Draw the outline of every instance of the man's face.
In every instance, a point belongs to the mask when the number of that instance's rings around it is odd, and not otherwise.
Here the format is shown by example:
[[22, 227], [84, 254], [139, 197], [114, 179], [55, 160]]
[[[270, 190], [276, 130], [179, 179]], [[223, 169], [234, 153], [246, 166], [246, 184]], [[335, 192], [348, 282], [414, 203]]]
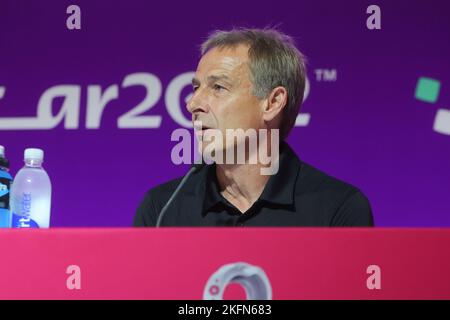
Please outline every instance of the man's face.
[[227, 129], [241, 129], [245, 130], [252, 128], [257, 130], [263, 127], [264, 123], [262, 118], [263, 104], [262, 100], [252, 94], [253, 90], [248, 62], [248, 46], [241, 45], [234, 48], [214, 48], [208, 51], [201, 59], [198, 65], [193, 82], [193, 88], [194, 92], [192, 98], [188, 101], [187, 108], [192, 114], [192, 121], [201, 121], [204, 129], [218, 129], [225, 138]]

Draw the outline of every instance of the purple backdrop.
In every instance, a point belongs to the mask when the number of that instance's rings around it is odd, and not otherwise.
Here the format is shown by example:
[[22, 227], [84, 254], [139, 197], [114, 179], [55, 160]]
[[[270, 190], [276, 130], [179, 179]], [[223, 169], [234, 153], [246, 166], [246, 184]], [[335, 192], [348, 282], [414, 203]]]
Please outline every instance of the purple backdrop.
[[[360, 187], [371, 200], [377, 226], [450, 226], [450, 142], [448, 114], [450, 110], [450, 32], [449, 5], [444, 1], [378, 1], [381, 11], [381, 30], [369, 30], [366, 25], [368, 1], [244, 1], [209, 2], [197, 1], [33, 1], [0, 0], [0, 144], [5, 145], [13, 175], [22, 167], [23, 149], [31, 146], [42, 147], [46, 153], [45, 166], [53, 183], [52, 226], [129, 226], [138, 203], [149, 188], [185, 173], [188, 167], [171, 164], [170, 152], [175, 143], [170, 141], [171, 132], [187, 120], [173, 114], [180, 110], [186, 119], [184, 101], [190, 90], [186, 77], [176, 78], [195, 69], [199, 58], [198, 45], [211, 30], [235, 26], [262, 27], [270, 24], [293, 36], [308, 59], [310, 91], [302, 110], [310, 123], [294, 129], [289, 141], [302, 159], [332, 175]], [[133, 127], [132, 120], [122, 120], [119, 128], [118, 119], [146, 98], [155, 100], [145, 102], [145, 115], [154, 116], [143, 121], [149, 124], [160, 116], [161, 125], [151, 128], [122, 128], [127, 124]], [[65, 101], [62, 96], [53, 101], [54, 122], [36, 123], [39, 104], [43, 115], [53, 86], [71, 94]], [[81, 30], [68, 30], [66, 8], [73, 3], [81, 8]], [[99, 103], [94, 100], [100, 88], [102, 93], [108, 88], [111, 99], [98, 122], [96, 116]], [[432, 78], [440, 83], [440, 93], [433, 92], [432, 83], [416, 97], [416, 87], [420, 77]], [[126, 85], [124, 78], [128, 84], [138, 80], [152, 81], [148, 91], [141, 85]], [[58, 119], [57, 115], [62, 106], [66, 109], [65, 118]], [[439, 131], [434, 124], [439, 113], [443, 116], [439, 121]], [[318, 80], [318, 74], [326, 69], [327, 76]], [[87, 125], [88, 104], [92, 114]], [[41, 128], [18, 130], [20, 126]], [[162, 85], [158, 93], [158, 79]]]

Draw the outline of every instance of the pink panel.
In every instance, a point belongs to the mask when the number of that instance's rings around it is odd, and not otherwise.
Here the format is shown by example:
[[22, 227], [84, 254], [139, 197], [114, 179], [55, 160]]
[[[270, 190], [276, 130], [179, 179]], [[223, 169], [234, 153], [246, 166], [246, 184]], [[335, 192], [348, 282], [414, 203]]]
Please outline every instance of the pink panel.
[[[383, 229], [345, 228], [341, 229], [319, 228], [174, 228], [152, 229], [94, 229], [0, 230], [0, 299], [202, 299], [205, 285], [211, 275], [223, 265], [235, 262], [244, 262], [263, 268], [270, 281], [274, 299], [450, 299], [450, 229]], [[68, 290], [66, 283], [69, 275], [65, 272], [70, 265], [80, 266], [81, 289]], [[367, 282], [369, 265], [379, 265], [381, 289], [368, 289]], [[241, 299], [244, 295], [242, 289], [231, 286], [224, 297]]]

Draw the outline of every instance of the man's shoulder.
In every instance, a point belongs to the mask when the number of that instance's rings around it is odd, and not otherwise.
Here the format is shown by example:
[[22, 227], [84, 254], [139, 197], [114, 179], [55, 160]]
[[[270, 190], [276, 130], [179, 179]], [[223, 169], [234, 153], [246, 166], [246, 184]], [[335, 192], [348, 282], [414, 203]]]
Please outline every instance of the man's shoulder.
[[[170, 180], [166, 182], [157, 185], [148, 190], [145, 196], [154, 200], [152, 201], [156, 204], [160, 203], [165, 204], [181, 182], [184, 176], [182, 176]], [[185, 183], [181, 191], [181, 194], [193, 193], [197, 192], [201, 181], [203, 181], [205, 173], [208, 170], [206, 166], [196, 172], [192, 174], [189, 178]]]
[[345, 194], [359, 192], [360, 190], [355, 186], [342, 180], [330, 175], [327, 173], [307, 163], [303, 162], [302, 161], [299, 178], [297, 181], [297, 186], [299, 187], [297, 190], [297, 194], [315, 192], [328, 192], [338, 194]]
[[325, 212], [329, 212], [332, 216], [330, 216], [330, 225], [341, 226], [373, 226], [373, 221], [372, 210], [368, 199], [362, 191], [357, 187], [349, 183], [332, 176], [306, 163], [302, 162], [299, 179], [297, 181], [296, 196], [301, 197], [305, 196], [316, 201]]
[[147, 191], [146, 195], [157, 198], [169, 198], [170, 196], [175, 190], [181, 181], [183, 177], [178, 177], [157, 185], [151, 188]]
[[[155, 226], [157, 221], [158, 216], [164, 206], [168, 201], [172, 194], [173, 194], [183, 178], [184, 177], [179, 177], [153, 187], [146, 192], [140, 204], [137, 209], [133, 223], [134, 226]], [[187, 190], [191, 189], [193, 186], [193, 182], [195, 187], [195, 181], [190, 181], [192, 179], [188, 179], [185, 186]]]

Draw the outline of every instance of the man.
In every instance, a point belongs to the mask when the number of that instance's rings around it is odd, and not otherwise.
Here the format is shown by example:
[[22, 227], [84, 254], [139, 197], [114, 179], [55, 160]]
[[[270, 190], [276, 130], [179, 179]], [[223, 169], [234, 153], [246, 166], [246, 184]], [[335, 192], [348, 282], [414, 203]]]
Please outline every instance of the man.
[[[246, 154], [244, 162], [238, 162], [227, 155], [222, 161], [203, 166], [187, 179], [168, 207], [166, 213], [161, 220], [161, 226], [374, 226], [369, 200], [356, 188], [330, 176], [301, 161], [284, 141], [293, 127], [302, 101], [305, 84], [305, 64], [303, 56], [295, 47], [291, 39], [278, 31], [270, 29], [234, 29], [230, 31], [216, 31], [202, 44], [202, 54], [193, 81], [193, 94], [187, 106], [194, 123], [202, 123], [196, 133], [207, 142], [212, 140], [205, 139], [212, 130], [225, 134], [226, 130], [265, 131], [266, 136], [257, 136], [256, 153], [265, 146], [272, 163], [258, 161], [251, 163], [249, 159], [252, 153], [249, 136], [232, 141], [226, 138], [213, 145], [212, 159], [223, 151], [237, 150], [238, 145], [245, 145]], [[177, 179], [156, 187], [149, 191], [136, 212], [133, 226], [155, 226], [161, 211], [182, 179]], [[270, 166], [275, 169], [270, 175], [261, 173]], [[211, 143], [202, 144], [200, 152], [204, 153]], [[275, 138], [280, 138], [280, 143], [268, 143]]]

